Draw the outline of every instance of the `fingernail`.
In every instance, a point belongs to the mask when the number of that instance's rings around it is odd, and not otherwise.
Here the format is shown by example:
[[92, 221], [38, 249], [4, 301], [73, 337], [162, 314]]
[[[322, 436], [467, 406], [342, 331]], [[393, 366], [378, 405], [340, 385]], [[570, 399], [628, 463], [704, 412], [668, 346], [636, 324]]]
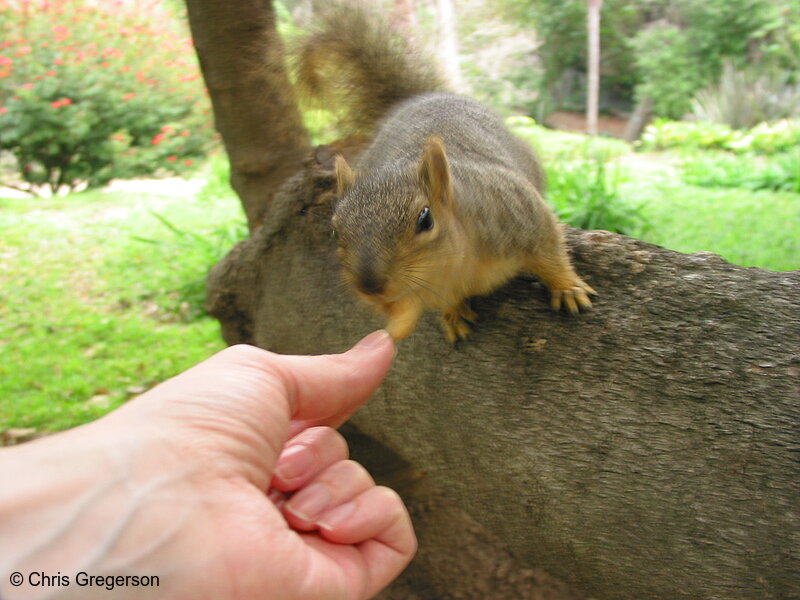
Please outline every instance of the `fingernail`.
[[285, 449], [280, 456], [277, 464], [275, 468], [275, 475], [285, 482], [289, 482], [301, 476], [310, 471], [313, 465], [314, 457], [310, 449], [306, 445], [298, 444]]
[[356, 345], [357, 348], [367, 349], [376, 348], [386, 343], [386, 341], [391, 339], [387, 331], [382, 329], [370, 334], [361, 340]]
[[312, 522], [324, 512], [331, 502], [331, 495], [326, 485], [319, 483], [314, 483], [303, 489], [290, 499], [285, 506], [286, 510], [303, 520]]
[[320, 520], [317, 524], [320, 528], [331, 530], [339, 526], [349, 519], [354, 513], [356, 509], [356, 502], [351, 501], [337, 507], [324, 515], [324, 519]]

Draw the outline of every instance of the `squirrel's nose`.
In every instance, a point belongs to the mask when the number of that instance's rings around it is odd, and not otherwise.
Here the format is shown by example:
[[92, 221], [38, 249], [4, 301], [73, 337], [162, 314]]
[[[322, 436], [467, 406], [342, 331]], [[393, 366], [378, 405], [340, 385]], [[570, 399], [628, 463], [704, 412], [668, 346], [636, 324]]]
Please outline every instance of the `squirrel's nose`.
[[358, 288], [364, 293], [368, 295], [379, 295], [385, 290], [386, 284], [386, 280], [374, 273], [362, 273], [358, 282]]

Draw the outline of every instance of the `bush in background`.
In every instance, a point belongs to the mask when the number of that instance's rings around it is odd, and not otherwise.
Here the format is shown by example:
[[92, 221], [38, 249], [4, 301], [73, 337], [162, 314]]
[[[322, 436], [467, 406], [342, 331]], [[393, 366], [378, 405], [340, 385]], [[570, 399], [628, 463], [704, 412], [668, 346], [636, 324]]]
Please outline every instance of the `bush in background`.
[[718, 81], [698, 92], [692, 102], [692, 115], [696, 120], [725, 124], [735, 129], [744, 129], [753, 127], [762, 122], [800, 116], [800, 85], [791, 84], [791, 73], [773, 69], [763, 72], [755, 67], [738, 69], [730, 59], [724, 65], [722, 73]]
[[753, 152], [759, 154], [771, 154], [788, 152], [800, 146], [800, 119], [784, 119], [769, 123], [762, 123], [748, 130], [735, 130], [728, 126], [719, 123], [670, 121], [661, 119], [657, 120], [646, 128], [638, 144], [639, 148], [645, 150], [726, 150], [739, 153]]
[[725, 152], [709, 153], [693, 153], [686, 158], [682, 165], [683, 180], [687, 183], [704, 187], [735, 187], [753, 190], [768, 190], [800, 193], [800, 149], [793, 152], [774, 155], [767, 159], [755, 156], [737, 156]]
[[561, 220], [574, 227], [590, 230], [601, 229], [631, 236], [641, 236], [649, 227], [639, 207], [633, 205], [623, 198], [619, 190], [621, 175], [618, 166], [610, 171], [606, 163], [607, 158], [600, 154], [590, 155], [588, 152], [582, 160], [571, 162], [550, 163], [546, 165], [547, 179], [547, 197]]
[[636, 89], [636, 95], [639, 102], [648, 97], [653, 99], [653, 112], [660, 116], [678, 119], [690, 109], [692, 96], [702, 84], [703, 80], [687, 31], [670, 24], [658, 24], [639, 32], [633, 42], [636, 53], [636, 65], [641, 75], [641, 80]]
[[189, 34], [178, 20], [162, 10], [159, 3], [88, 0], [0, 0], [0, 69], [0, 149], [15, 156], [18, 176], [30, 192], [45, 184], [54, 192], [73, 189], [83, 182], [90, 187], [101, 186], [113, 178], [125, 178], [139, 175], [179, 173], [189, 168], [205, 153], [213, 136], [208, 99], [204, 91]]

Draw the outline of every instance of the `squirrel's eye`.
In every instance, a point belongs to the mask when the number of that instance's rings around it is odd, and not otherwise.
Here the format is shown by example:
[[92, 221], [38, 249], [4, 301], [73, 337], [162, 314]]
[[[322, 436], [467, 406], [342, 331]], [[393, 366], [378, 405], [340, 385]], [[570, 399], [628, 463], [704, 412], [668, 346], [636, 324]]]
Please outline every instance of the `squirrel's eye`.
[[430, 230], [433, 226], [433, 218], [430, 211], [429, 207], [424, 207], [418, 216], [416, 228], [417, 233]]

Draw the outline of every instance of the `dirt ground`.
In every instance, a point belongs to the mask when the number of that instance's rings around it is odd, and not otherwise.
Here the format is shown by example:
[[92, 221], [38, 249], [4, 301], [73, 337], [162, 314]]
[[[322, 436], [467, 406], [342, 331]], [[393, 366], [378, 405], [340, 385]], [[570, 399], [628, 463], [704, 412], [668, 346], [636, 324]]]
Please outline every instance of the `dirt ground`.
[[[586, 133], [586, 119], [585, 114], [562, 111], [557, 111], [548, 115], [544, 120], [544, 124], [551, 128], [574, 132]], [[600, 115], [598, 118], [598, 132], [612, 137], [623, 138], [628, 123], [627, 119], [616, 116]]]

